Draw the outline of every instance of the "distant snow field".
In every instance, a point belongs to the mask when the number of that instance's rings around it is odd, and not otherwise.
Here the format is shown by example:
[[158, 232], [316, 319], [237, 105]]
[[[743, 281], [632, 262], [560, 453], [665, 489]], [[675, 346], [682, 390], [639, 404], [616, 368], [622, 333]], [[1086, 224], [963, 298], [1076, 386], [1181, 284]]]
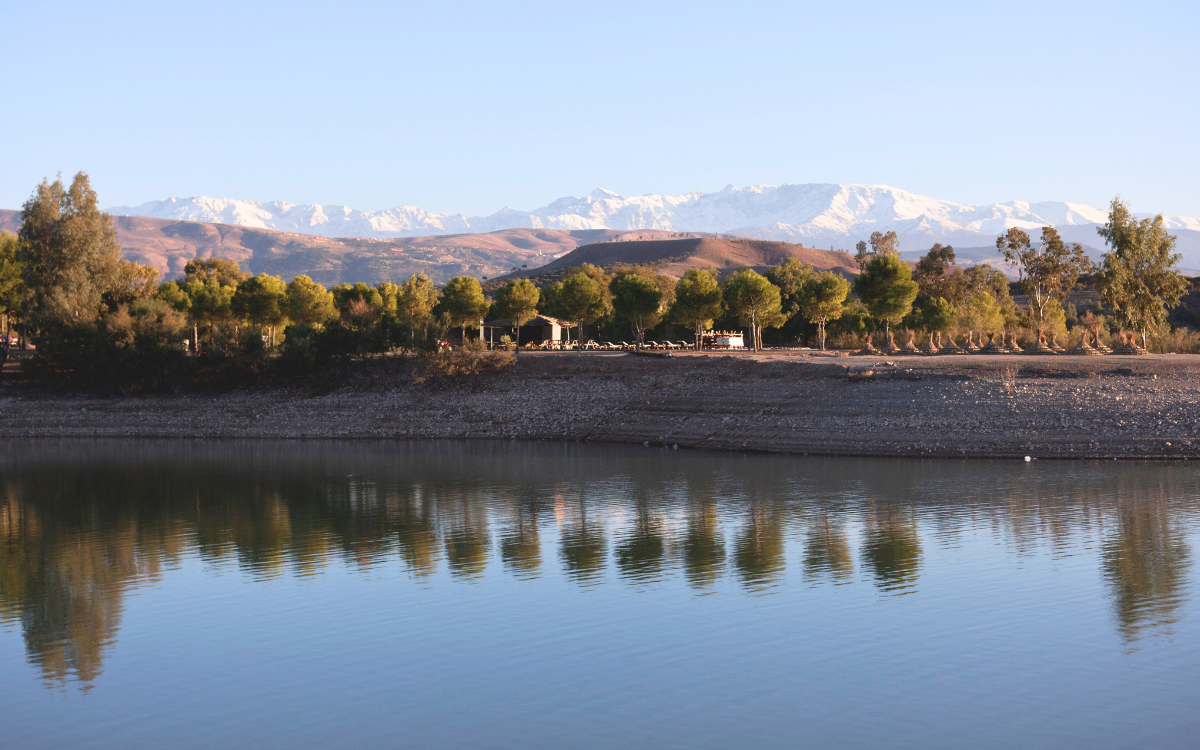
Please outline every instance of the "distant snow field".
[[[934, 241], [974, 250], [966, 260], [985, 260], [982, 249], [992, 246], [996, 236], [1012, 226], [1034, 231], [1049, 224], [1056, 227], [1067, 241], [1083, 243], [1094, 257], [1101, 244], [1095, 228], [1106, 221], [1106, 210], [1076, 203], [1014, 201], [984, 206], [958, 203], [922, 196], [884, 185], [826, 184], [728, 186], [715, 193], [693, 192], [680, 195], [650, 195], [627, 197], [600, 188], [584, 197], [564, 197], [531, 212], [506, 207], [488, 217], [468, 217], [462, 214], [434, 214], [411, 205], [376, 212], [362, 211], [343, 206], [325, 206], [202, 197], [176, 198], [108, 209], [112, 214], [241, 225], [329, 237], [387, 238], [497, 231], [516, 228], [644, 230], [719, 232], [799, 243], [809, 247], [847, 249], [876, 231], [896, 231], [905, 254], [926, 250]], [[1177, 236], [1184, 267], [1200, 268], [1200, 218], [1169, 216], [1168, 225]]]

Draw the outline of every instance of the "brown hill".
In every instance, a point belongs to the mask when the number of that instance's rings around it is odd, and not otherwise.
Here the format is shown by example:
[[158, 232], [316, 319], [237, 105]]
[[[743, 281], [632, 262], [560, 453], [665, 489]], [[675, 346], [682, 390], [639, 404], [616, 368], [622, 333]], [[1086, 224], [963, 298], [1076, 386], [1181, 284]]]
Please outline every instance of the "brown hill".
[[[180, 275], [188, 259], [214, 256], [235, 260], [245, 269], [257, 274], [263, 272], [289, 279], [302, 273], [327, 286], [345, 282], [399, 281], [420, 270], [440, 284], [457, 275], [493, 277], [523, 266], [538, 266], [587, 242], [613, 235], [611, 230], [566, 231], [539, 229], [515, 229], [489, 233], [401, 238], [385, 240], [356, 238], [335, 239], [232, 225], [121, 216], [113, 218], [125, 257], [158, 268], [167, 279]], [[19, 211], [0, 210], [0, 230], [18, 232], [21, 222]]]
[[844, 251], [817, 250], [785, 242], [737, 238], [694, 237], [651, 241], [616, 241], [598, 242], [581, 247], [543, 266], [508, 274], [502, 278], [530, 278], [540, 285], [557, 280], [566, 269], [578, 266], [584, 262], [607, 268], [622, 264], [655, 266], [661, 273], [678, 278], [691, 268], [714, 267], [722, 278], [743, 267], [750, 267], [762, 273], [789, 257], [795, 257], [821, 271], [832, 270], [849, 277], [859, 274], [853, 258]]

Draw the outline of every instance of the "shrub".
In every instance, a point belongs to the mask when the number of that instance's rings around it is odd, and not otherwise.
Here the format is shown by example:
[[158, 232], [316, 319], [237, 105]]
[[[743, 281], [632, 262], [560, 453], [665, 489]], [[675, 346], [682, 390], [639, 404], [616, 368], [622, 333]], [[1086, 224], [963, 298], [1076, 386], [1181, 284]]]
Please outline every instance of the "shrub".
[[515, 358], [512, 354], [502, 351], [483, 351], [479, 342], [473, 342], [460, 349], [425, 352], [421, 353], [417, 368], [413, 375], [414, 381], [420, 383], [431, 379], [460, 378], [466, 376], [477, 376], [502, 372], [507, 370], [515, 363]]

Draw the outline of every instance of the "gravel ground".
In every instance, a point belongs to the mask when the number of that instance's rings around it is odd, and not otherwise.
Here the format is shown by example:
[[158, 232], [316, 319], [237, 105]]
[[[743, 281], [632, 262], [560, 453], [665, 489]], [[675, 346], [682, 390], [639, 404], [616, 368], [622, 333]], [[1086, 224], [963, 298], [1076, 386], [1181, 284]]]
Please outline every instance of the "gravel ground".
[[666, 359], [618, 353], [521, 354], [513, 372], [457, 382], [413, 383], [403, 365], [373, 366], [329, 391], [307, 384], [217, 393], [125, 397], [52, 391], [8, 377], [0, 385], [0, 437], [329, 438], [470, 438], [620, 442], [721, 450], [846, 455], [1073, 458], [1125, 457], [1182, 458], [1200, 455], [1200, 355], [1075, 357], [1059, 356], [834, 357], [800, 351], [731, 355], [684, 353]]

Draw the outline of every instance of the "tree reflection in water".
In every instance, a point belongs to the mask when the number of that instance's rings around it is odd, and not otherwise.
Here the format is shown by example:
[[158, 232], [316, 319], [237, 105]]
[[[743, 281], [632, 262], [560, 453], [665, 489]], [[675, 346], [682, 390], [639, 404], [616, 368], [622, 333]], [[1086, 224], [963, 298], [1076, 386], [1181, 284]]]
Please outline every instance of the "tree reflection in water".
[[781, 505], [756, 500], [752, 505], [734, 542], [733, 563], [743, 584], [749, 591], [762, 592], [773, 587], [780, 579], [785, 568], [785, 562], [782, 519], [784, 510]]
[[1166, 499], [1131, 500], [1119, 504], [1116, 529], [1106, 539], [1101, 552], [1103, 573], [1112, 593], [1115, 614], [1122, 637], [1129, 644], [1150, 632], [1159, 631], [1169, 636], [1181, 616], [1181, 609], [1186, 600], [1187, 574], [1190, 563], [1190, 549], [1185, 539], [1186, 531], [1179, 522], [1173, 520]]
[[[751, 594], [782, 587], [791, 553], [808, 582], [852, 583], [857, 545], [861, 567], [884, 592], [915, 593], [922, 570], [950, 539], [957, 550], [971, 537], [1002, 540], [1014, 561], [1038, 554], [1100, 550], [1097, 561], [1111, 594], [1118, 631], [1127, 643], [1170, 631], [1184, 610], [1190, 583], [1189, 523], [1194, 522], [1200, 480], [1180, 467], [1084, 466], [1067, 471], [996, 463], [926, 464], [644, 453], [622, 449], [434, 444], [359, 446], [248, 444], [16, 444], [0, 461], [0, 622], [20, 624], [28, 657], [49, 683], [94, 683], [118, 634], [126, 594], [194, 558], [216, 569], [237, 568], [252, 579], [310, 575], [336, 564], [359, 569], [393, 564], [434, 586], [505, 576], [536, 580], [556, 566], [573, 585], [588, 587], [618, 580], [640, 586], [669, 579], [677, 569], [695, 592], [709, 593], [728, 575]], [[542, 547], [557, 544], [557, 556]]]
[[898, 506], [888, 503], [875, 507], [868, 513], [863, 550], [864, 561], [873, 573], [878, 586], [885, 591], [907, 593], [915, 589], [921, 561], [921, 544], [917, 533], [915, 508]]
[[810, 521], [805, 536], [803, 564], [806, 580], [818, 580], [826, 577], [836, 582], [846, 582], [853, 578], [854, 568], [851, 548], [845, 525], [836, 519], [831, 521], [828, 510], [823, 510]]

